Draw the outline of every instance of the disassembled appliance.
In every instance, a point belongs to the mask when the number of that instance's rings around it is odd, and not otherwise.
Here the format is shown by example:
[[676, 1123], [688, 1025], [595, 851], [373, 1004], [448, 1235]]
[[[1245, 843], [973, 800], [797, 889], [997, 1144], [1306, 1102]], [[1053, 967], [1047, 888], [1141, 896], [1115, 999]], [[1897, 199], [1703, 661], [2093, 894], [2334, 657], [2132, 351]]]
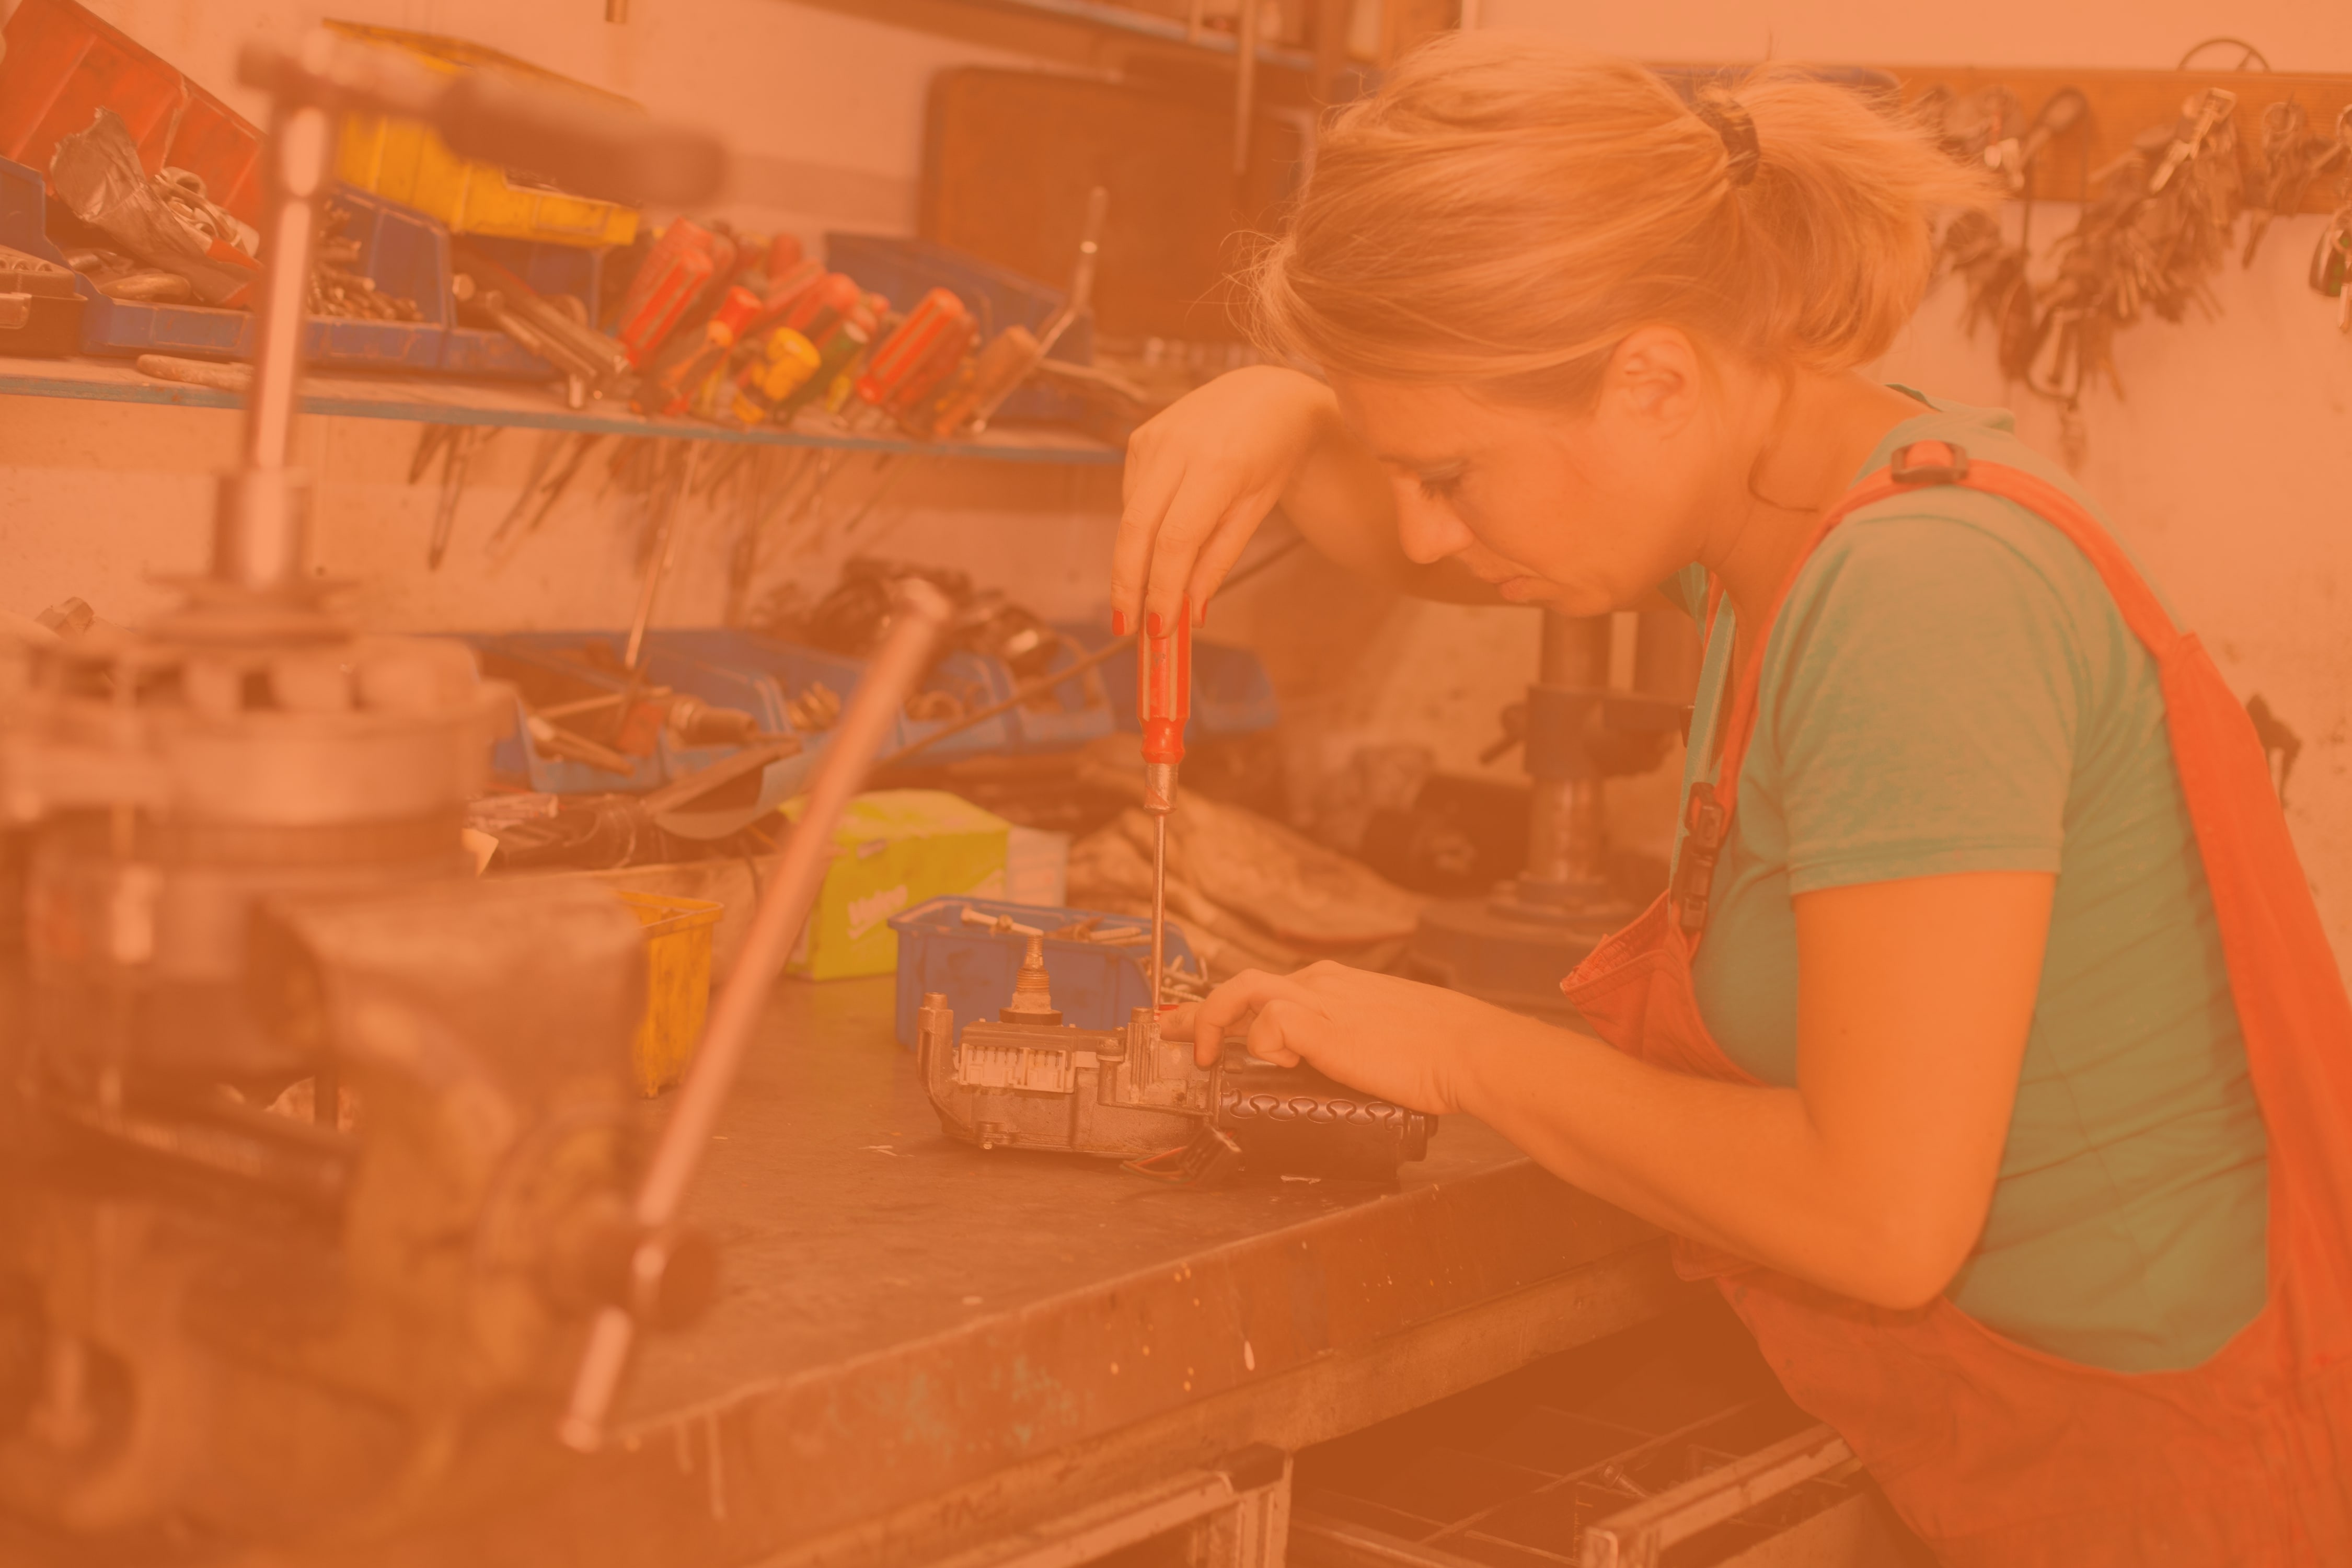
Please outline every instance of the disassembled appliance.
[[919, 1016], [918, 1062], [928, 1092], [948, 1134], [983, 1148], [1035, 1149], [1119, 1159], [1146, 1174], [1196, 1179], [1229, 1159], [1250, 1170], [1379, 1178], [1392, 1175], [1400, 1163], [1423, 1159], [1438, 1119], [1359, 1093], [1307, 1068], [1276, 1068], [1228, 1051], [1213, 1069], [1197, 1067], [1192, 1043], [1163, 1037], [1155, 1010], [1138, 1006], [1120, 1029], [1085, 1030], [1065, 1026], [1052, 1002], [1042, 937], [1033, 936], [1011, 1001], [994, 1021], [972, 1020], [960, 1032], [944, 994], [929, 993]]

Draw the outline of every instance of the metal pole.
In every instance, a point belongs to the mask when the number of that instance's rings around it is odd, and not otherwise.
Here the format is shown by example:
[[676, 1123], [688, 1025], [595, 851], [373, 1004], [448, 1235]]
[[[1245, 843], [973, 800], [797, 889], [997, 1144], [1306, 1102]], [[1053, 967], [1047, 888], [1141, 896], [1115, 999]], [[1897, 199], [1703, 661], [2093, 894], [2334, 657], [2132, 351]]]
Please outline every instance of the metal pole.
[[[1532, 778], [1528, 879], [1533, 882], [1574, 885], [1601, 880], [1604, 828], [1603, 781], [1595, 773], [1590, 776]], [[1542, 686], [1597, 691], [1608, 687], [1612, 626], [1610, 616], [1573, 617], [1544, 610], [1538, 679]]]
[[[818, 763], [803, 815], [786, 841], [779, 868], [757, 908], [725, 988], [715, 1002], [690, 1070], [634, 1202], [634, 1219], [643, 1237], [631, 1262], [635, 1299], [651, 1300], [668, 1263], [668, 1238], [790, 947], [804, 925], [833, 857], [835, 827], [952, 614], [946, 598], [919, 579], [902, 584], [891, 631], [861, 680]], [[635, 1319], [627, 1310], [614, 1305], [599, 1312], [559, 1431], [560, 1440], [579, 1451], [594, 1451], [626, 1366], [635, 1333]]]
[[[275, 112], [267, 143], [270, 181], [261, 278], [255, 300], [256, 355], [241, 471], [224, 477], [218, 497], [212, 574], [224, 582], [260, 591], [299, 580], [307, 549], [307, 482], [289, 471], [292, 424], [299, 402], [300, 363], [319, 203], [328, 184], [334, 144], [334, 121], [325, 109], [296, 105]], [[316, 34], [306, 49], [306, 61], [332, 40]]]

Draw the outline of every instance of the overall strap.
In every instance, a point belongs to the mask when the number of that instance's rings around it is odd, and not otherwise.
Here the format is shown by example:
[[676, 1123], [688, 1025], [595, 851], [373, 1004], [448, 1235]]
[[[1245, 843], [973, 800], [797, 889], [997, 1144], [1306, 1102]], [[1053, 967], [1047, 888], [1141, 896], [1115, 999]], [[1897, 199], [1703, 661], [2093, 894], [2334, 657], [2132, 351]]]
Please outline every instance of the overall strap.
[[1741, 768], [1757, 718], [1761, 676], [1773, 626], [1800, 574], [1828, 533], [1857, 510], [1906, 491], [1938, 486], [1957, 487], [2001, 497], [2026, 508], [2067, 537], [2097, 571], [2126, 624], [2160, 662], [2182, 636], [2141, 575], [2110, 536], [2078, 501], [2045, 480], [2007, 465], [1973, 462], [1962, 447], [1932, 439], [1907, 445], [1895, 451], [1886, 468], [1867, 477], [1827, 511], [1807, 537], [1774, 598], [1730, 692], [1716, 783], [1694, 783], [1685, 809], [1686, 834], [1676, 864], [1670, 897], [1678, 926], [1695, 942], [1706, 925], [1714, 873], [1730, 828]]

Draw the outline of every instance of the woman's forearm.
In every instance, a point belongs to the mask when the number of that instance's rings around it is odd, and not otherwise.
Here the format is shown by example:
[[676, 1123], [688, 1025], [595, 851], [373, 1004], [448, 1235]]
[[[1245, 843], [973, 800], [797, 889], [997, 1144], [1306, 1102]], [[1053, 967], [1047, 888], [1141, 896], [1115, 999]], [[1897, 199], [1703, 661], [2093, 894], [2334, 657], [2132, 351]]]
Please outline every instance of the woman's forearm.
[[1937, 1259], [1917, 1258], [1915, 1233], [1865, 1171], [1853, 1169], [1815, 1129], [1797, 1089], [1741, 1085], [1666, 1071], [1632, 1058], [1591, 1037], [1513, 1016], [1497, 1016], [1496, 1025], [1462, 1041], [1457, 1090], [1465, 1108], [1561, 1178], [1668, 1229], [1859, 1299], [1887, 1306], [1911, 1306], [1939, 1290], [1948, 1269]]

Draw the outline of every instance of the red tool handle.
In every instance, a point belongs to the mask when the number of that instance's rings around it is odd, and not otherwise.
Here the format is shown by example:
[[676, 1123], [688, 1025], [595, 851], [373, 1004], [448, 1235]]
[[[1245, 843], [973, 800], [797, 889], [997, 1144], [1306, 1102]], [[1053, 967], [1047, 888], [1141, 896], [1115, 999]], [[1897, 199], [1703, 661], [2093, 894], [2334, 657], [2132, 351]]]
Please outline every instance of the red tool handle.
[[1192, 635], [1192, 614], [1189, 596], [1180, 602], [1174, 626], [1166, 626], [1159, 616], [1148, 616], [1146, 631], [1138, 640], [1138, 710], [1141, 722], [1145, 763], [1173, 765], [1183, 760], [1183, 738], [1190, 710]]
[[958, 340], [968, 342], [971, 315], [953, 291], [933, 288], [898, 328], [873, 351], [865, 372], [856, 378], [856, 392], [863, 403], [891, 409], [917, 399], [937, 378], [927, 384], [920, 383], [935, 355]]

